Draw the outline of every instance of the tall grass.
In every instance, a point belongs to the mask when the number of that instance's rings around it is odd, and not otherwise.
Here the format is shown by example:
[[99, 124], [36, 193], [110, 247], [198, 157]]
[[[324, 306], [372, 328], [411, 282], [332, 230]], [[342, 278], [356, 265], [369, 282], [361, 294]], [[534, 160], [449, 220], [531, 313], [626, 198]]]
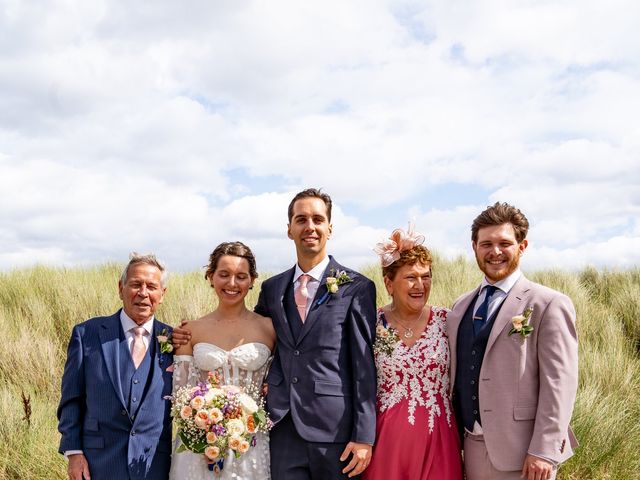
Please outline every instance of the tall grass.
[[[114, 313], [121, 305], [117, 292], [117, 282], [121, 265], [107, 264], [93, 268], [75, 269], [37, 267], [0, 274], [0, 329], [3, 338], [0, 359], [0, 479], [66, 479], [66, 461], [57, 452], [59, 437], [55, 412], [59, 401], [60, 383], [70, 331], [75, 324], [93, 316]], [[577, 310], [580, 347], [580, 375], [579, 390], [572, 425], [581, 443], [575, 456], [560, 468], [559, 480], [640, 478], [640, 269], [620, 272], [589, 268], [577, 273], [554, 271], [532, 272], [529, 278], [563, 292], [573, 299]], [[215, 308], [214, 294], [200, 272], [172, 275], [164, 303], [158, 311], [158, 317], [175, 326], [184, 318], [195, 318]], [[478, 284], [480, 275], [475, 265], [462, 258], [448, 261], [435, 256], [433, 269], [434, 279], [430, 303], [449, 306], [462, 293]], [[388, 303], [379, 268], [371, 265], [362, 271], [378, 285], [378, 305]], [[23, 391], [31, 400], [30, 426], [26, 421], [21, 395]], [[248, 296], [248, 304], [253, 308], [259, 291], [259, 283]]]

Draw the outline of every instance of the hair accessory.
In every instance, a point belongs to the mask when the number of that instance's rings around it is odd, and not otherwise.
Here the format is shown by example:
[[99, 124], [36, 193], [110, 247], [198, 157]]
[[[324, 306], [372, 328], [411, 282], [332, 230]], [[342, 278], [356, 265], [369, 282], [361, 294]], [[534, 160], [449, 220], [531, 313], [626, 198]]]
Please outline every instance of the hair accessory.
[[404, 232], [401, 228], [393, 231], [390, 237], [382, 242], [377, 243], [373, 250], [380, 256], [382, 266], [387, 267], [400, 258], [402, 252], [410, 249], [417, 245], [421, 245], [424, 241], [426, 237], [413, 231], [414, 227], [409, 221], [408, 231]]

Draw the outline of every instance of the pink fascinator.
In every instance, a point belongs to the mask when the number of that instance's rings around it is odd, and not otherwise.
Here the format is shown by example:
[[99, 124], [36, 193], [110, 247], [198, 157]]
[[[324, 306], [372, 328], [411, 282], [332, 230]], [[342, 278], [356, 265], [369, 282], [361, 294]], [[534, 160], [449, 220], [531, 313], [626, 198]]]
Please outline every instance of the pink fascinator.
[[417, 245], [421, 245], [424, 241], [425, 237], [418, 233], [414, 232], [414, 227], [409, 221], [408, 231], [404, 232], [401, 228], [393, 231], [390, 237], [382, 242], [377, 243], [373, 250], [380, 256], [382, 267], [387, 267], [400, 258], [402, 252], [410, 249]]

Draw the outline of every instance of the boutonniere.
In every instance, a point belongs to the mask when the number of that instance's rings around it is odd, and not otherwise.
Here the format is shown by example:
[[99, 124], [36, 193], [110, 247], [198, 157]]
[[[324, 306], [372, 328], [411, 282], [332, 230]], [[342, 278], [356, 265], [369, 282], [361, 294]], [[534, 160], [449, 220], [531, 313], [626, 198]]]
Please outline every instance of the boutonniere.
[[343, 269], [342, 271], [331, 269], [330, 272], [331, 275], [326, 278], [326, 284], [327, 292], [318, 300], [317, 305], [322, 305], [328, 298], [330, 294], [334, 294], [338, 292], [340, 286], [347, 283], [353, 282], [353, 280]]
[[157, 340], [162, 354], [167, 353], [171, 353], [173, 350], [173, 346], [171, 342], [171, 335], [165, 327], [158, 336], [157, 334]]
[[529, 324], [529, 320], [533, 312], [533, 307], [527, 307], [521, 315], [514, 316], [511, 321], [512, 323], [512, 328], [508, 334], [510, 336], [516, 333], [520, 335], [523, 339], [527, 337], [534, 331], [534, 327]]
[[375, 356], [381, 355], [392, 356], [393, 353], [400, 339], [395, 329], [391, 327], [382, 325], [378, 325], [376, 328], [376, 339], [373, 348]]

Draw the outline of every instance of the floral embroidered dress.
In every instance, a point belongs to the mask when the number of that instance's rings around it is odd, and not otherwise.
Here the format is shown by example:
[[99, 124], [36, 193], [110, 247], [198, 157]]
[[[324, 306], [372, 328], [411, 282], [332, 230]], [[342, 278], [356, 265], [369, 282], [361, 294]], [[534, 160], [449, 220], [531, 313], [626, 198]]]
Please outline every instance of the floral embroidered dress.
[[461, 480], [462, 476], [459, 438], [452, 405], [448, 392], [450, 388], [449, 369], [450, 354], [446, 333], [446, 318], [448, 310], [441, 307], [431, 307], [429, 320], [425, 330], [413, 346], [408, 347], [401, 341], [394, 330], [388, 327], [382, 308], [378, 312], [378, 337], [376, 341], [377, 393], [377, 417], [376, 440], [373, 451], [372, 462], [362, 475], [363, 480]]

